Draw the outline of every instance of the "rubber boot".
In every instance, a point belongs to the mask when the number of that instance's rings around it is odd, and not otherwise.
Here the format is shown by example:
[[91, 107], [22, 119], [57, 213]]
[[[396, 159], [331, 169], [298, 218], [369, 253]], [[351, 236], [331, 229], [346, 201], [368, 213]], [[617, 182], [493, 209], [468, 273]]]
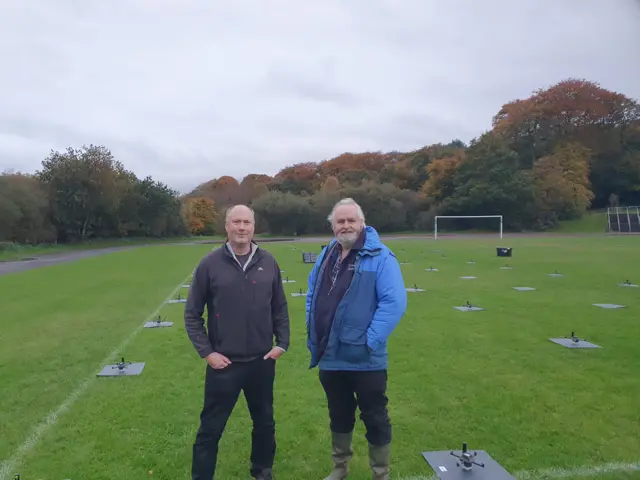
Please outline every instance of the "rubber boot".
[[270, 468], [267, 468], [254, 477], [255, 479], [256, 480], [274, 480], [273, 473]]
[[348, 464], [354, 454], [351, 447], [353, 432], [349, 433], [338, 433], [332, 432], [332, 458], [334, 466], [333, 470], [329, 476], [323, 480], [342, 480], [347, 478], [349, 471]]
[[255, 479], [256, 480], [274, 480], [274, 477], [271, 469], [265, 469], [254, 477]]
[[372, 480], [389, 480], [390, 464], [390, 443], [382, 446], [375, 446], [369, 443], [369, 454], [370, 466], [373, 473], [372, 476]]

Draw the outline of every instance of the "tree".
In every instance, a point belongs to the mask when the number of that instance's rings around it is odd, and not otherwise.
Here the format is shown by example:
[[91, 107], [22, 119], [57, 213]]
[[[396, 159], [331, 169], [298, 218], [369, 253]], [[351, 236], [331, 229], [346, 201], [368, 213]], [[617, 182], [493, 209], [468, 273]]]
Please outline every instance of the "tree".
[[276, 191], [267, 193], [255, 200], [252, 206], [257, 215], [268, 225], [268, 229], [271, 233], [287, 235], [300, 235], [306, 233], [308, 225], [309, 216], [311, 209], [307, 199], [287, 192], [285, 193]]
[[285, 193], [290, 193], [298, 195], [303, 194], [312, 195], [317, 189], [321, 180], [318, 171], [318, 166], [316, 163], [308, 162], [306, 163], [299, 163], [285, 168], [276, 174], [269, 186], [270, 189]]
[[120, 197], [120, 190], [126, 177], [126, 173], [121, 163], [114, 160], [110, 151], [102, 146], [89, 145], [77, 150], [69, 147], [65, 153], [53, 152], [42, 162], [42, 169], [37, 173], [38, 179], [47, 186], [51, 212], [51, 219], [61, 240], [81, 240], [94, 235], [93, 229], [108, 222], [108, 217], [117, 209]]
[[[443, 201], [442, 206], [445, 215], [504, 215], [504, 224], [506, 228], [521, 229], [531, 224], [531, 211], [534, 198], [533, 182], [528, 172], [519, 169], [518, 154], [510, 149], [502, 139], [489, 131], [472, 142], [466, 154], [466, 158], [455, 172], [453, 181], [455, 190], [452, 195]], [[477, 225], [475, 220], [466, 220], [458, 223], [469, 227]]]
[[214, 202], [210, 199], [202, 197], [192, 198], [187, 199], [185, 212], [186, 220], [189, 230], [192, 235], [210, 235], [214, 233], [215, 228], [218, 215], [215, 209]]
[[460, 152], [457, 156], [446, 157], [433, 160], [426, 166], [426, 170], [428, 179], [423, 185], [421, 191], [432, 201], [439, 202], [453, 194], [454, 190], [454, 175], [462, 163], [464, 153]]
[[339, 190], [340, 188], [340, 183], [338, 179], [334, 176], [330, 176], [325, 179], [325, 180], [322, 185], [320, 190], [324, 192], [334, 192]]
[[590, 151], [577, 142], [558, 145], [552, 154], [536, 161], [532, 171], [532, 176], [536, 191], [536, 209], [541, 226], [553, 226], [557, 220], [565, 220], [580, 217], [588, 207], [594, 196], [589, 187], [589, 171]]
[[0, 175], [0, 240], [22, 243], [36, 244], [46, 241], [51, 241], [55, 239], [55, 232], [49, 220], [48, 211], [48, 199], [44, 187], [40, 181], [31, 175], [17, 173]]
[[604, 206], [612, 192], [624, 197], [640, 186], [640, 177], [636, 176], [635, 155], [626, 155], [635, 149], [630, 138], [634, 136], [635, 125], [640, 121], [640, 106], [636, 101], [616, 92], [606, 90], [596, 83], [578, 79], [567, 79], [547, 89], [538, 89], [529, 99], [515, 100], [504, 105], [493, 119], [493, 132], [505, 139], [510, 147], [518, 153], [524, 167], [530, 168], [537, 159], [549, 155], [559, 143], [578, 142], [591, 150], [591, 178], [596, 206]]

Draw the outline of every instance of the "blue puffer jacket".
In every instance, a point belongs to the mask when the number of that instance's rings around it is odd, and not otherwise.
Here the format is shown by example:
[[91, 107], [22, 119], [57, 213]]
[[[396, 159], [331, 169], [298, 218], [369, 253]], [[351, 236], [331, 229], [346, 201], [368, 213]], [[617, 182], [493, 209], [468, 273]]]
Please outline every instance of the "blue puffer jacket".
[[316, 338], [314, 315], [318, 283], [323, 276], [324, 258], [337, 244], [335, 239], [321, 252], [308, 278], [308, 289], [306, 304], [307, 345], [311, 355], [310, 368], [318, 367], [324, 370], [379, 370], [386, 369], [388, 364], [387, 339], [399, 322], [407, 308], [407, 295], [401, 270], [398, 262], [392, 251], [382, 243], [374, 227], [367, 226], [364, 245], [357, 255], [354, 276], [349, 288], [337, 308], [329, 336], [328, 344], [322, 358], [318, 358], [319, 354]]

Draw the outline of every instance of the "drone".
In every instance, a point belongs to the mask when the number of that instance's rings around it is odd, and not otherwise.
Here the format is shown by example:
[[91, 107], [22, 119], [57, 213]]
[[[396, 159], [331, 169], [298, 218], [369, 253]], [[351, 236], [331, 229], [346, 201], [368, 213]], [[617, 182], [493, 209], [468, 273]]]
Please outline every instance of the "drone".
[[158, 317], [154, 320], [152, 321], [155, 323], [159, 324], [163, 322], [164, 321], [166, 321], [166, 317], [164, 320], [162, 320], [160, 315], [158, 315]]
[[112, 366], [112, 370], [113, 369], [117, 368], [121, 373], [129, 364], [130, 366], [132, 362], [126, 362], [125, 364], [124, 357], [122, 357], [120, 362], [115, 365]]
[[461, 455], [456, 455], [452, 450], [449, 454], [457, 458], [458, 458], [459, 462], [456, 462], [456, 466], [460, 467], [466, 471], [470, 471], [473, 465], [479, 466], [483, 468], [485, 467], [484, 463], [478, 463], [473, 460], [477, 455], [477, 451], [472, 454], [468, 452], [467, 447], [467, 443], [463, 441], [462, 447], [462, 451]]
[[564, 337], [566, 338], [570, 338], [572, 342], [577, 343], [578, 343], [583, 340], [579, 338], [580, 337], [575, 336], [575, 332], [572, 331], [570, 337]]

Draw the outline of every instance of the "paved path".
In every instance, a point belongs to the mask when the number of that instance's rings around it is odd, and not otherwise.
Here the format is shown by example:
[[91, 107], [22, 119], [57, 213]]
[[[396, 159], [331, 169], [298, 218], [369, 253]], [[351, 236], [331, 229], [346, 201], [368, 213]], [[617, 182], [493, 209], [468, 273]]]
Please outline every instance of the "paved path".
[[[204, 240], [189, 242], [144, 244], [131, 246], [110, 247], [90, 250], [71, 251], [60, 253], [43, 255], [32, 260], [25, 260], [0, 262], [0, 275], [13, 273], [35, 269], [47, 266], [65, 263], [124, 250], [149, 246], [170, 245], [177, 245], [220, 244], [221, 240]], [[329, 242], [332, 237], [328, 236], [307, 237], [297, 238], [292, 237], [256, 239], [258, 243], [274, 243], [278, 242], [305, 243], [316, 243]], [[547, 233], [510, 233], [504, 235], [503, 239], [514, 238], [559, 237], [570, 237], [601, 236], [607, 234], [569, 234]], [[405, 235], [400, 234], [396, 235], [381, 235], [382, 240], [402, 240], [406, 239], [423, 240], [433, 239], [433, 234], [423, 234]], [[470, 238], [497, 238], [496, 232], [486, 234], [440, 234], [439, 239]]]
[[59, 264], [110, 253], [137, 247], [111, 247], [91, 250], [71, 251], [60, 253], [43, 255], [42, 257], [37, 257], [31, 260], [24, 260], [0, 262], [0, 275], [18, 272]]

